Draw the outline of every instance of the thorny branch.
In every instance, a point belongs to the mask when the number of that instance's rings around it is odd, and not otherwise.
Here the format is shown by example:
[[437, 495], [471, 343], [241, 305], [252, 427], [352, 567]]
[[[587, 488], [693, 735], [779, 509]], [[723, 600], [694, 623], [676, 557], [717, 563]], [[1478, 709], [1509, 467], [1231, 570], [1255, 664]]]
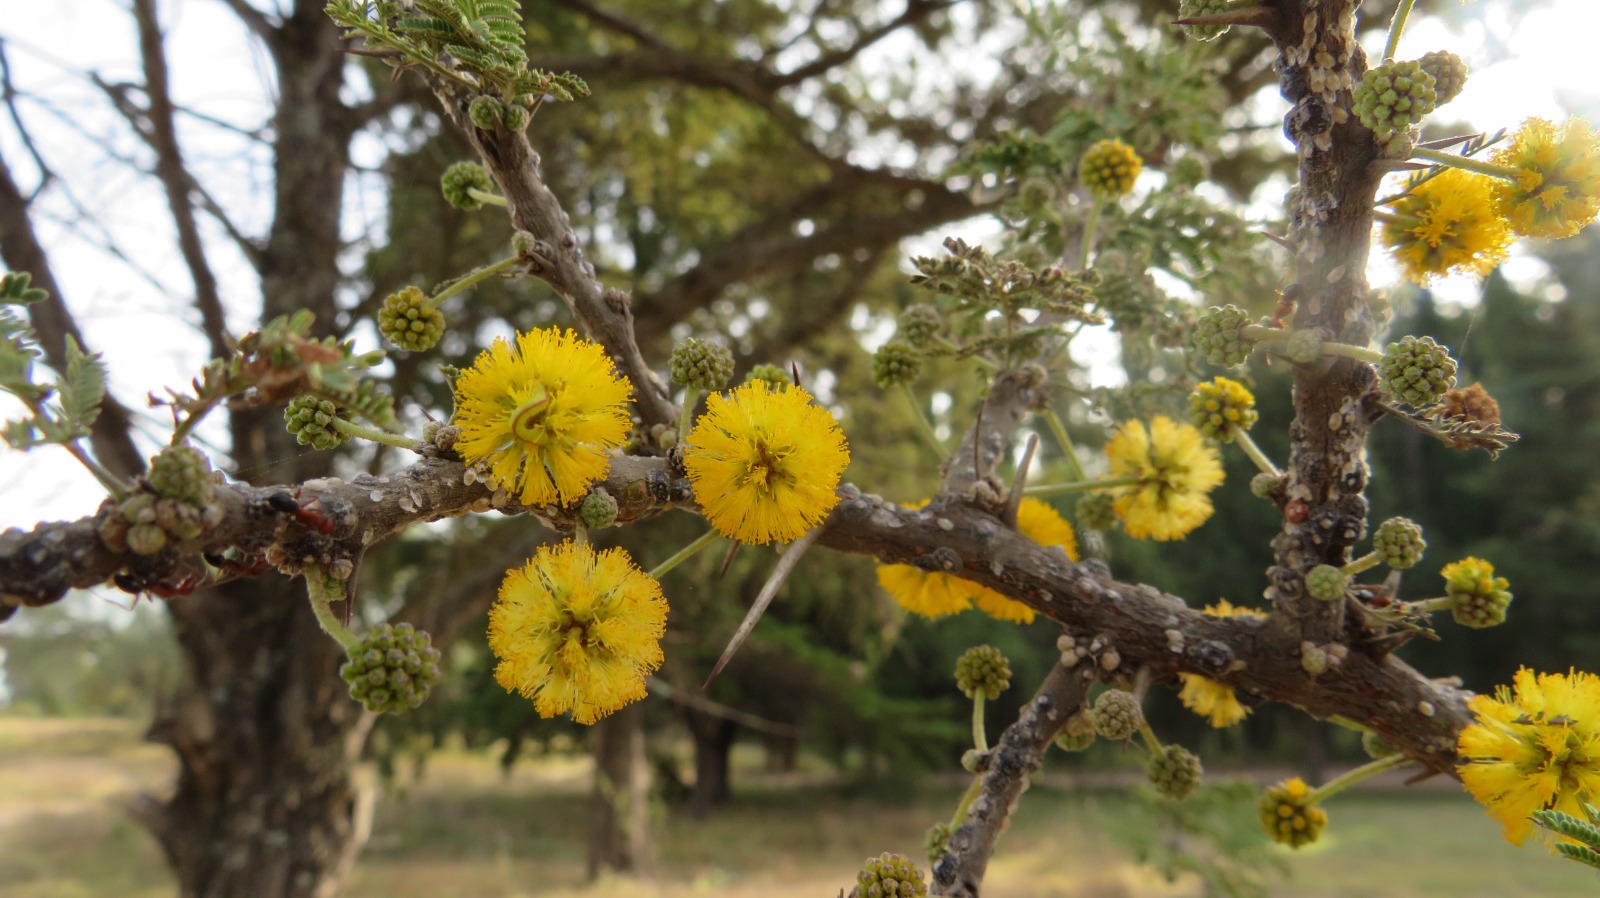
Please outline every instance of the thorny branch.
[[[1439, 772], [1454, 773], [1456, 735], [1467, 722], [1466, 693], [1450, 682], [1428, 679], [1391, 655], [1396, 642], [1339, 603], [1311, 601], [1303, 588], [1304, 572], [1318, 563], [1343, 564], [1366, 527], [1364, 442], [1371, 420], [1371, 367], [1342, 358], [1296, 368], [1292, 460], [1278, 501], [1286, 516], [1268, 575], [1275, 613], [1266, 619], [1210, 617], [1149, 586], [1119, 582], [1098, 562], [1073, 563], [1058, 549], [1045, 549], [1002, 524], [996, 515], [1005, 492], [995, 475], [1016, 426], [1045, 400], [1045, 382], [1037, 371], [1001, 372], [976, 415], [977, 423], [947, 464], [944, 492], [923, 510], [907, 510], [846, 485], [818, 540], [829, 548], [954, 574], [1003, 592], [1100, 647], [1093, 663], [1058, 664], [989, 759], [979, 795], [934, 871], [937, 894], [975, 896], [999, 834], [1055, 730], [1082, 703], [1091, 678], [1147, 670], [1160, 680], [1195, 672], [1260, 699], [1290, 703], [1317, 717], [1339, 716], [1370, 728], [1405, 755]], [[97, 538], [97, 517], [0, 534], [0, 613], [57, 600], [68, 588], [94, 586], [120, 571], [161, 578], [194, 564], [196, 555], [231, 550], [293, 572], [307, 562], [348, 571], [363, 547], [415, 522], [492, 509], [528, 514], [561, 531], [574, 528], [575, 508], [513, 506], [504, 492], [491, 492], [443, 446], [431, 446], [426, 459], [392, 475], [259, 488], [235, 484], [219, 489], [220, 523], [202, 536], [150, 557], [117, 554]], [[1297, 148], [1300, 179], [1292, 209], [1295, 327], [1322, 330], [1326, 339], [1365, 345], [1374, 329], [1364, 277], [1374, 196], [1385, 167], [1376, 163], [1372, 136], [1349, 115], [1350, 88], [1367, 66], [1353, 33], [1354, 0], [1267, 0], [1262, 22], [1277, 46], [1284, 94], [1294, 104], [1285, 125]], [[452, 118], [465, 129], [507, 197], [513, 222], [538, 240], [530, 267], [568, 301], [592, 337], [603, 344], [634, 383], [644, 424], [671, 424], [677, 411], [638, 351], [626, 294], [603, 287], [584, 258], [563, 209], [538, 174], [538, 156], [521, 134], [475, 129], [456, 85], [431, 81]], [[619, 500], [618, 524], [638, 521], [670, 508], [696, 507], [680, 466], [670, 457], [618, 457], [601, 487]], [[1329, 660], [1317, 674], [1301, 661], [1309, 645]], [[326, 527], [307, 528], [303, 515], [313, 510]]]

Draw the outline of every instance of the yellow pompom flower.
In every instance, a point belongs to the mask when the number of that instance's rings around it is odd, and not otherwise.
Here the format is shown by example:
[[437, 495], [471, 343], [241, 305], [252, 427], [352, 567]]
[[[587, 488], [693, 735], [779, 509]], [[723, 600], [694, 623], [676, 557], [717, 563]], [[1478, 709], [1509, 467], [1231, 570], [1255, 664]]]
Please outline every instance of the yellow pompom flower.
[[569, 542], [553, 547], [544, 545], [524, 567], [508, 571], [489, 616], [488, 645], [500, 661], [494, 674], [502, 687], [532, 699], [540, 716], [551, 717], [571, 711], [574, 721], [587, 725], [646, 695], [645, 676], [658, 668], [663, 659], [660, 647], [668, 608], [657, 581], [635, 566], [626, 552], [618, 547], [598, 553], [588, 545]]
[[711, 394], [706, 410], [688, 436], [683, 462], [696, 497], [708, 521], [723, 535], [747, 544], [793, 541], [822, 521], [838, 501], [835, 491], [849, 458], [847, 444], [832, 414], [814, 403], [810, 394], [797, 385], [773, 390], [765, 380], [749, 381], [727, 394]]
[[575, 332], [550, 328], [519, 334], [514, 347], [500, 338], [454, 381], [457, 404], [454, 422], [462, 431], [455, 448], [468, 464], [488, 466], [490, 486], [508, 491], [525, 505], [579, 500], [592, 483], [604, 477], [609, 467], [608, 450], [623, 444], [632, 423], [625, 407], [632, 393], [628, 379], [618, 376], [612, 362], [601, 347], [578, 337]]
[[1090, 146], [1080, 161], [1078, 174], [1080, 180], [1097, 200], [1105, 202], [1130, 194], [1142, 169], [1142, 161], [1133, 148], [1117, 139], [1103, 139]]
[[1600, 214], [1600, 138], [1585, 120], [1571, 117], [1559, 126], [1541, 118], [1530, 118], [1514, 135], [1510, 145], [1494, 153], [1493, 163], [1512, 172], [1514, 179], [1497, 182], [1496, 201], [1518, 235], [1547, 238], [1573, 237]]
[[1328, 816], [1325, 810], [1309, 802], [1314, 791], [1300, 778], [1294, 777], [1268, 787], [1258, 801], [1258, 819], [1264, 831], [1276, 841], [1296, 849], [1315, 842], [1327, 825]]
[[1525, 668], [1517, 671], [1511, 689], [1501, 686], [1495, 696], [1477, 695], [1468, 702], [1476, 721], [1462, 730], [1458, 740], [1459, 772], [1464, 786], [1503, 826], [1506, 839], [1520, 845], [1532, 830], [1530, 816], [1534, 810], [1553, 809], [1582, 818], [1584, 803], [1600, 804], [1600, 678], [1588, 673], [1538, 674]]
[[[1194, 713], [1209, 718], [1212, 728], [1224, 728], [1237, 724], [1250, 714], [1251, 710], [1240, 703], [1234, 690], [1230, 687], [1198, 674], [1184, 673], [1179, 675], [1183, 685], [1178, 697], [1183, 705]], [[1264, 615], [1253, 609], [1235, 606], [1225, 599], [1220, 599], [1216, 604], [1207, 606], [1203, 609], [1206, 614], [1218, 617], [1241, 617], [1264, 619]]]
[[1223, 442], [1232, 441], [1241, 431], [1247, 431], [1258, 421], [1259, 415], [1255, 408], [1256, 399], [1245, 385], [1229, 378], [1220, 376], [1198, 384], [1188, 397], [1188, 420], [1206, 437]]
[[1453, 272], [1464, 272], [1481, 277], [1504, 261], [1515, 236], [1494, 199], [1499, 180], [1459, 169], [1447, 168], [1436, 176], [1425, 180], [1420, 175], [1413, 178], [1405, 195], [1393, 204], [1382, 226], [1382, 238], [1408, 279], [1423, 285]]
[[[996, 591], [948, 573], [923, 571], [913, 564], [880, 565], [877, 569], [878, 582], [902, 607], [911, 612], [931, 619], [961, 613], [974, 605], [997, 619], [1030, 624], [1036, 616], [1033, 609]], [[1018, 508], [1018, 531], [1043, 546], [1060, 548], [1075, 562], [1079, 557], [1075, 533], [1071, 525], [1047, 502], [1026, 496]], [[913, 507], [925, 506], [925, 501]]]
[[1181, 538], [1202, 524], [1213, 513], [1208, 493], [1225, 479], [1217, 451], [1194, 426], [1178, 423], [1162, 415], [1152, 419], [1148, 429], [1137, 419], [1123, 423], [1106, 447], [1112, 478], [1136, 478], [1137, 483], [1117, 489], [1113, 508], [1127, 533], [1134, 538], [1151, 538], [1162, 541]]

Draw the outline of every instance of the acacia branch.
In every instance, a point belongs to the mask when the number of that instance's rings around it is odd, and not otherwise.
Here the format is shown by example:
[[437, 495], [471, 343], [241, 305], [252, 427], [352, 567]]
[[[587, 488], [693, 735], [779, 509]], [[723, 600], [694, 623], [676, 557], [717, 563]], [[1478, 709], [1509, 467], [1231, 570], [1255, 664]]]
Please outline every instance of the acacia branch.
[[1032, 777], [1041, 767], [1054, 738], [1069, 718], [1083, 708], [1089, 688], [1095, 680], [1091, 664], [1067, 667], [1059, 663], [1052, 668], [1033, 697], [1022, 709], [1016, 722], [1008, 726], [980, 769], [978, 791], [962, 823], [950, 834], [945, 852], [933, 866], [932, 895], [977, 898], [988, 863], [1010, 816]]
[[906, 6], [899, 16], [858, 35], [855, 41], [848, 46], [832, 52], [822, 54], [816, 59], [789, 72], [772, 76], [768, 82], [775, 88], [786, 87], [825, 73], [841, 65], [848, 64], [868, 49], [900, 29], [924, 20], [937, 12], [953, 7], [962, 0], [907, 0]]
[[274, 52], [280, 37], [279, 31], [266, 14], [252, 6], [245, 0], [220, 0], [223, 4], [233, 11], [243, 24]]
[[148, 141], [156, 153], [155, 173], [165, 191], [181, 254], [195, 287], [195, 304], [201, 315], [202, 327], [214, 358], [224, 358], [230, 351], [225, 318], [216, 278], [208, 260], [189, 196], [189, 188], [193, 180], [184, 163], [177, 137], [170, 92], [163, 36], [152, 0], [133, 0], [133, 12], [137, 25], [147, 101]]

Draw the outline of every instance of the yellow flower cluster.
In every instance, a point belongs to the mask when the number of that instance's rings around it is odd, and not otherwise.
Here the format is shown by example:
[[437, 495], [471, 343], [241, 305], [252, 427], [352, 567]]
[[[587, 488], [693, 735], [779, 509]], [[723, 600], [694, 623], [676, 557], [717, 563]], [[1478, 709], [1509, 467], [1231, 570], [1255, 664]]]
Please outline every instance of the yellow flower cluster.
[[1508, 146], [1494, 153], [1493, 163], [1513, 170], [1515, 180], [1496, 180], [1495, 201], [1516, 232], [1526, 237], [1563, 238], [1574, 236], [1600, 214], [1600, 137], [1583, 118], [1569, 118], [1559, 126], [1540, 117], [1525, 121]]
[[688, 436], [683, 463], [703, 513], [716, 530], [729, 538], [750, 544], [793, 541], [821, 522], [838, 501], [835, 490], [850, 458], [846, 442], [833, 415], [813, 402], [810, 394], [796, 385], [773, 389], [765, 380], [749, 381], [728, 394], [711, 394], [706, 410]]
[[[974, 606], [997, 619], [1026, 623], [1034, 620], [1035, 612], [1027, 606], [971, 581], [943, 572], [927, 572], [908, 564], [879, 565], [876, 576], [881, 587], [906, 610], [927, 618], [937, 618], [962, 612]], [[1049, 504], [1035, 498], [1023, 498], [1018, 510], [1018, 531], [1041, 545], [1059, 547], [1075, 562], [1079, 556], [1074, 530]], [[925, 505], [926, 501], [912, 507]]]
[[1138, 482], [1117, 489], [1113, 507], [1129, 536], [1163, 541], [1184, 537], [1208, 519], [1213, 509], [1207, 494], [1225, 479], [1218, 453], [1191, 424], [1180, 424], [1162, 415], [1151, 419], [1148, 431], [1142, 421], [1129, 421], [1120, 426], [1106, 448], [1112, 478], [1134, 478]]
[[1498, 179], [1448, 167], [1433, 177], [1413, 176], [1404, 195], [1393, 204], [1382, 228], [1383, 239], [1407, 278], [1422, 285], [1453, 272], [1464, 272], [1482, 277], [1506, 259], [1513, 237], [1510, 225], [1493, 202]]
[[1226, 377], [1218, 376], [1210, 380], [1198, 384], [1188, 397], [1189, 421], [1207, 437], [1224, 443], [1233, 440], [1238, 433], [1249, 430], [1260, 417], [1255, 409], [1256, 399], [1244, 384]]
[[1096, 199], [1103, 202], [1113, 200], [1131, 193], [1142, 169], [1142, 160], [1133, 148], [1117, 139], [1103, 139], [1090, 146], [1079, 162], [1079, 178]]
[[597, 553], [589, 545], [569, 542], [555, 547], [545, 546], [523, 567], [509, 571], [489, 616], [488, 645], [499, 660], [494, 676], [503, 687], [532, 699], [540, 716], [551, 717], [571, 711], [574, 721], [587, 725], [645, 695], [645, 676], [658, 668], [663, 660], [660, 644], [668, 610], [658, 582], [635, 566], [626, 552], [618, 547]]
[[500, 338], [454, 381], [457, 405], [454, 421], [462, 433], [455, 447], [468, 464], [488, 466], [490, 486], [510, 491], [522, 504], [567, 503], [580, 499], [592, 483], [604, 477], [609, 467], [609, 450], [622, 444], [632, 424], [626, 408], [632, 390], [628, 380], [617, 375], [613, 364], [602, 348], [570, 332], [551, 328], [519, 334], [514, 347]]
[[[1199, 715], [1207, 717], [1214, 728], [1224, 728], [1237, 724], [1250, 714], [1251, 710], [1241, 704], [1232, 688], [1198, 674], [1183, 673], [1179, 675], [1183, 685], [1178, 697], [1185, 707]], [[1223, 618], [1238, 617], [1264, 619], [1264, 615], [1253, 609], [1236, 606], [1222, 598], [1216, 604], [1207, 606], [1203, 609], [1206, 614]]]
[[1588, 673], [1538, 674], [1525, 668], [1517, 671], [1511, 688], [1499, 687], [1495, 696], [1477, 695], [1469, 703], [1476, 721], [1462, 730], [1458, 742], [1459, 770], [1464, 786], [1503, 826], [1506, 839], [1520, 845], [1532, 830], [1531, 813], [1544, 808], [1582, 817], [1585, 803], [1600, 804], [1600, 678]]

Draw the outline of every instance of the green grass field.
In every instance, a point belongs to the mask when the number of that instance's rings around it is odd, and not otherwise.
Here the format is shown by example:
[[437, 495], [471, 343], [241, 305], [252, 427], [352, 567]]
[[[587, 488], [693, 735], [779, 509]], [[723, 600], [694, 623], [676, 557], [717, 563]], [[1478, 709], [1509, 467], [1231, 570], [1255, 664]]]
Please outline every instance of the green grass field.
[[[430, 762], [427, 778], [380, 802], [372, 838], [344, 894], [352, 898], [501, 898], [547, 896], [833, 898], [866, 854], [890, 849], [920, 858], [923, 831], [953, 807], [957, 787], [928, 786], [909, 797], [891, 790], [746, 774], [735, 777], [740, 799], [705, 822], [672, 809], [657, 815], [658, 859], [647, 878], [583, 884], [586, 770], [581, 760], [522, 766], [507, 780], [482, 757], [446, 752]], [[156, 847], [124, 810], [140, 790], [161, 791], [172, 765], [161, 749], [139, 743], [137, 726], [119, 722], [0, 719], [0, 894], [9, 898], [153, 898], [174, 894]], [[1511, 847], [1476, 805], [1448, 788], [1344, 794], [1329, 805], [1332, 824], [1323, 843], [1288, 857], [1291, 877], [1270, 881], [1274, 898], [1484, 898], [1600, 896], [1600, 879], [1585, 868], [1549, 857], [1542, 846]], [[1100, 830], [1099, 821], [1118, 804], [1114, 789], [1072, 790], [1045, 782], [1030, 791], [991, 868], [984, 895], [994, 898], [1146, 898], [1202, 895], [1199, 881], [1181, 878], [1173, 884], [1138, 866]]]

